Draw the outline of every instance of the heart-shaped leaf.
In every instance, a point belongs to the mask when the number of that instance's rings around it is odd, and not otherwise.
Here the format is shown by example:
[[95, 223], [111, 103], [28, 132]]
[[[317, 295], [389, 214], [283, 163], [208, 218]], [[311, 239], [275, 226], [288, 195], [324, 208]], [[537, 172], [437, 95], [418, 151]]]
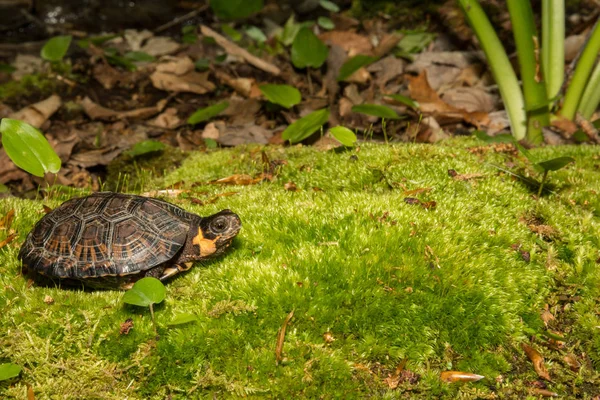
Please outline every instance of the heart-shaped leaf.
[[229, 107], [229, 103], [227, 101], [223, 101], [223, 102], [204, 108], [199, 109], [190, 116], [187, 121], [188, 124], [196, 124], [201, 122], [206, 121], [216, 116]]
[[68, 35], [66, 36], [57, 36], [50, 39], [46, 42], [42, 49], [40, 54], [42, 58], [48, 61], [54, 62], [61, 61], [66, 54], [72, 40], [72, 36]]
[[195, 315], [190, 313], [183, 313], [176, 315], [168, 324], [168, 325], [172, 326], [185, 324], [191, 322], [197, 321], [198, 319], [199, 318]]
[[398, 94], [387, 94], [389, 95], [385, 95], [385, 96], [405, 105], [406, 105], [414, 109], [419, 109], [420, 105], [415, 101], [410, 98], [409, 97]]
[[353, 106], [351, 110], [354, 112], [361, 113], [381, 118], [392, 119], [400, 119], [400, 117], [395, 111], [390, 108], [386, 106], [374, 104], [362, 104]]
[[3, 118], [0, 124], [0, 130], [3, 146], [8, 156], [16, 165], [29, 173], [42, 178], [46, 172], [50, 172], [54, 173], [58, 172], [62, 162], [41, 132], [32, 126], [22, 121], [7, 118]]
[[6, 363], [4, 364], [0, 364], [0, 381], [5, 380], [7, 380], [18, 376], [20, 373], [22, 369], [19, 365], [14, 364], [10, 363]]
[[357, 139], [356, 135], [349, 129], [345, 127], [341, 126], [337, 126], [329, 129], [330, 133], [341, 143], [345, 146], [353, 146]]
[[125, 153], [131, 157], [137, 157], [142, 155], [160, 151], [164, 150], [166, 145], [159, 141], [153, 140], [147, 140], [140, 142], [136, 143], [130, 150]]
[[329, 120], [329, 109], [322, 109], [313, 112], [296, 121], [286, 128], [282, 134], [283, 140], [288, 140], [292, 143], [297, 143], [308, 137], [320, 128], [324, 124]]
[[291, 54], [292, 62], [296, 68], [312, 67], [317, 68], [321, 67], [327, 58], [329, 51], [328, 47], [315, 35], [311, 29], [307, 27], [302, 27], [296, 35], [292, 44]]
[[287, 85], [265, 84], [258, 87], [261, 91], [270, 102], [278, 104], [286, 108], [290, 108], [297, 104], [301, 102], [301, 95], [297, 88]]
[[357, 55], [347, 60], [341, 67], [337, 79], [339, 81], [345, 80], [349, 77], [360, 68], [372, 63], [378, 59], [375, 57], [364, 55]]
[[538, 166], [544, 171], [556, 171], [561, 169], [573, 162], [575, 162], [575, 159], [571, 157], [559, 157], [552, 159], [548, 160], [537, 163], [537, 167]]
[[130, 290], [129, 290], [124, 294], [123, 299], [125, 303], [143, 307], [147, 307], [151, 305], [160, 303], [165, 299], [166, 291], [165, 287], [161, 281], [152, 277], [146, 277], [137, 281]]
[[242, 19], [260, 11], [263, 6], [263, 0], [210, 0], [210, 6], [218, 17], [226, 19]]

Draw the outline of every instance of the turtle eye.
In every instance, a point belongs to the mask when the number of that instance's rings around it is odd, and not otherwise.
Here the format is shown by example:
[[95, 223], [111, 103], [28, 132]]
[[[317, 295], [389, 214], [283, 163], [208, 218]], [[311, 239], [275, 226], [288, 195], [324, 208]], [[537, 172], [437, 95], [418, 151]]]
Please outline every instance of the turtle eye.
[[213, 221], [212, 221], [210, 225], [211, 229], [212, 230], [217, 233], [223, 232], [229, 228], [229, 222], [227, 218], [223, 217], [218, 217]]

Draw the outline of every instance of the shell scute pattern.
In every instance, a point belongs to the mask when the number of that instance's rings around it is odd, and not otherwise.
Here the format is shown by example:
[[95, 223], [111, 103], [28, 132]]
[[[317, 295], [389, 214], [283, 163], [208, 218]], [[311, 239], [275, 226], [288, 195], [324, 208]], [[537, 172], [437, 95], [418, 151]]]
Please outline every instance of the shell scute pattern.
[[94, 277], [127, 275], [146, 270], [171, 259], [184, 245], [189, 229], [189, 214], [180, 208], [159, 200], [135, 196], [110, 193], [97, 193], [89, 197], [70, 200], [42, 218], [32, 231], [22, 250], [22, 258], [27, 260], [28, 267], [41, 274], [63, 278], [73, 278], [82, 279]]

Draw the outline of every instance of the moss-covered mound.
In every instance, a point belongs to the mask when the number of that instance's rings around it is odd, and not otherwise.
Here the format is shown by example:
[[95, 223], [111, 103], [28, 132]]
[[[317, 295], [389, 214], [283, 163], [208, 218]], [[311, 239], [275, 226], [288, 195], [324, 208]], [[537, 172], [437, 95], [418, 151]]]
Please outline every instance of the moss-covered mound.
[[[39, 398], [185, 399], [240, 396], [278, 398], [524, 398], [541, 383], [520, 344], [527, 343], [544, 355], [551, 379], [547, 389], [568, 397], [591, 398], [598, 393], [600, 357], [600, 273], [597, 265], [600, 243], [598, 148], [585, 146], [540, 149], [535, 152], [542, 158], [573, 156], [577, 162], [549, 176], [552, 191], [537, 199], [533, 190], [493, 165], [527, 174], [532, 169], [506, 147], [480, 148], [475, 141], [464, 140], [438, 145], [363, 145], [357, 150], [320, 152], [310, 148], [265, 148], [269, 160], [284, 160], [273, 180], [245, 186], [224, 186], [209, 182], [236, 174], [258, 175], [265, 167], [259, 147], [191, 155], [178, 170], [152, 182], [152, 188], [164, 189], [173, 186], [190, 190], [170, 201], [205, 216], [227, 207], [241, 215], [244, 226], [232, 249], [223, 258], [196, 267], [167, 285], [167, 300], [155, 308], [160, 337], [155, 338], [148, 310], [123, 305], [121, 291], [85, 292], [30, 286], [22, 275], [16, 253], [26, 234], [42, 213], [42, 204], [57, 206], [64, 198], [35, 201], [4, 199], [0, 204], [0, 216], [14, 208], [16, 216], [13, 226], [21, 238], [0, 250], [0, 360], [24, 366], [20, 379], [0, 383], [0, 397], [26, 398], [28, 385]], [[442, 383], [440, 372], [450, 369], [485, 375], [477, 384]], [[275, 355], [278, 332], [293, 309], [279, 364]], [[198, 321], [183, 325], [168, 326], [179, 313], [196, 313]], [[130, 318], [134, 326], [126, 335], [120, 325]], [[566, 355], [580, 363], [570, 370]], [[404, 373], [395, 372], [405, 360]]]

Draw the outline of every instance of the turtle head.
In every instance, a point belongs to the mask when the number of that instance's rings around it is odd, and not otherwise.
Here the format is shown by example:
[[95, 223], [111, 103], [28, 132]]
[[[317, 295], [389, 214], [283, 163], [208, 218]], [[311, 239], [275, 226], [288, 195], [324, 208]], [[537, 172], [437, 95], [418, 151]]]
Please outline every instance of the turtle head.
[[234, 238], [239, 232], [241, 228], [241, 221], [238, 215], [227, 209], [207, 217], [202, 218], [199, 223], [197, 229], [197, 234], [193, 237], [192, 244], [198, 247], [198, 251], [201, 258], [211, 257], [220, 254], [230, 245]]

